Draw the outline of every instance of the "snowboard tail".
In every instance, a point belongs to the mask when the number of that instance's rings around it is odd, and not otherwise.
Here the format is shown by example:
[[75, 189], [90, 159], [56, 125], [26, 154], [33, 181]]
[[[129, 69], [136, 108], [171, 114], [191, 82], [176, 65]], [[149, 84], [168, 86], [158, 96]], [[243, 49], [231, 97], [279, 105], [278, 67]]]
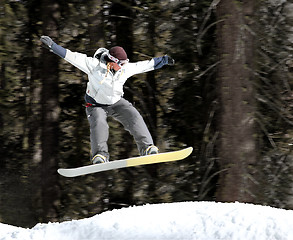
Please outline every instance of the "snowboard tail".
[[126, 159], [120, 160], [104, 163], [92, 165], [75, 168], [71, 168], [67, 169], [62, 168], [58, 169], [58, 173], [63, 176], [68, 177], [74, 177], [99, 172], [128, 167], [138, 166], [150, 164], [166, 162], [181, 160], [189, 156], [193, 150], [192, 146], [184, 149], [176, 151], [169, 152], [143, 156], [134, 157]]

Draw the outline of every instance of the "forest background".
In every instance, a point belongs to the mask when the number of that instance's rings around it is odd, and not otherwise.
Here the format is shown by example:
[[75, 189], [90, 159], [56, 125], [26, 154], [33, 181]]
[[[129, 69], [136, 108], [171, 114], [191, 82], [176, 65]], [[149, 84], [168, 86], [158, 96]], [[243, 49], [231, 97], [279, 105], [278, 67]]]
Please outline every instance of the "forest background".
[[[292, 105], [293, 61], [292, 55], [293, 33], [293, 1], [285, 0], [241, 1], [219, 0], [148, 0], [144, 1], [132, 0], [114, 1], [98, 0], [1, 0], [0, 5], [0, 167], [0, 222], [29, 228], [39, 222], [58, 221], [84, 218], [112, 209], [149, 203], [188, 201], [200, 201], [247, 202], [289, 209], [293, 209]], [[166, 66], [159, 70], [135, 76], [129, 79], [125, 87], [125, 98], [132, 102], [143, 116], [161, 152], [177, 150], [190, 145], [194, 148], [193, 155], [184, 161], [118, 170], [70, 179], [59, 176], [56, 171], [59, 167], [75, 167], [89, 164], [90, 155], [89, 130], [83, 98], [87, 81], [85, 74], [42, 47], [39, 39], [41, 35], [47, 35], [63, 47], [92, 56], [98, 48], [119, 45], [125, 48], [129, 58], [133, 62], [167, 54], [175, 58], [176, 66]], [[138, 155], [133, 138], [115, 121], [109, 118], [110, 132], [109, 147], [112, 160]]]

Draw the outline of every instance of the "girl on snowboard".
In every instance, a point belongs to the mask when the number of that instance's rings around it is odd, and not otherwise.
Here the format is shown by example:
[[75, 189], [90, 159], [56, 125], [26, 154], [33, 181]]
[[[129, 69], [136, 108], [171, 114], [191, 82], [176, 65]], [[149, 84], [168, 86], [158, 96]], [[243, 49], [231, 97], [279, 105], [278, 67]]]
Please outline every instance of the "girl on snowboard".
[[107, 117], [110, 116], [120, 122], [124, 127], [133, 136], [138, 148], [140, 155], [158, 154], [158, 148], [154, 145], [152, 137], [141, 115], [133, 106], [130, 102], [123, 98], [123, 86], [128, 78], [136, 74], [142, 73], [161, 68], [165, 65], [174, 65], [174, 59], [166, 55], [162, 57], [156, 57], [149, 60], [130, 63], [126, 53], [122, 47], [117, 46], [113, 47], [109, 50], [105, 48], [99, 48], [95, 53], [93, 57], [89, 57], [84, 54], [70, 51], [57, 44], [48, 36], [43, 36], [39, 39], [50, 51], [56, 54], [84, 72], [88, 75], [88, 82], [85, 96], [87, 117], [90, 125], [90, 136], [92, 160], [93, 164], [108, 162], [110, 157], [107, 144], [109, 133], [109, 127], [107, 123]]

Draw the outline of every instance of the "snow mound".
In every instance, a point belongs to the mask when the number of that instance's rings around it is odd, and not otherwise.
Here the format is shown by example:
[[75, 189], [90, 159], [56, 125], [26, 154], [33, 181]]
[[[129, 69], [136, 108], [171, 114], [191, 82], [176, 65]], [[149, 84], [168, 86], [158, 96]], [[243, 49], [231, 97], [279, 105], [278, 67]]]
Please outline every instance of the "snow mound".
[[31, 229], [25, 229], [4, 224], [0, 224], [0, 240], [67, 240], [111, 240], [113, 239], [122, 240], [219, 240], [288, 240], [293, 239], [293, 211], [251, 204], [235, 203], [193, 202], [161, 204], [139, 206], [109, 211], [86, 219], [69, 221], [60, 223], [38, 224]]

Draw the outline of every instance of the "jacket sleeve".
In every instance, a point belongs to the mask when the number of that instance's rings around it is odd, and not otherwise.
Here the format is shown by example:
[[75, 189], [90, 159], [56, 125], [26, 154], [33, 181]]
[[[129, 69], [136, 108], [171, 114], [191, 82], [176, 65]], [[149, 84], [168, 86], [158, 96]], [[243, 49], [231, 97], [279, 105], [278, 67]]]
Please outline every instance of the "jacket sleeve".
[[82, 71], [88, 74], [92, 72], [96, 65], [99, 60], [95, 58], [89, 57], [85, 54], [69, 51], [71, 50], [66, 49], [66, 54], [64, 58], [65, 60], [81, 70]]
[[168, 64], [168, 56], [164, 56], [162, 57], [157, 57], [150, 59], [152, 60], [141, 61], [134, 63], [128, 63], [127, 66], [128, 77], [133, 76], [133, 75], [142, 73], [158, 69], [162, 67], [167, 64]]
[[51, 47], [51, 51], [73, 65], [78, 68], [82, 71], [88, 74], [93, 71], [93, 70], [97, 63], [96, 62], [96, 61], [100, 61], [99, 60], [95, 58], [89, 57], [88, 58], [86, 54], [79, 53], [77, 52], [73, 52], [68, 49], [66, 49], [59, 45], [54, 42], [53, 43]]

